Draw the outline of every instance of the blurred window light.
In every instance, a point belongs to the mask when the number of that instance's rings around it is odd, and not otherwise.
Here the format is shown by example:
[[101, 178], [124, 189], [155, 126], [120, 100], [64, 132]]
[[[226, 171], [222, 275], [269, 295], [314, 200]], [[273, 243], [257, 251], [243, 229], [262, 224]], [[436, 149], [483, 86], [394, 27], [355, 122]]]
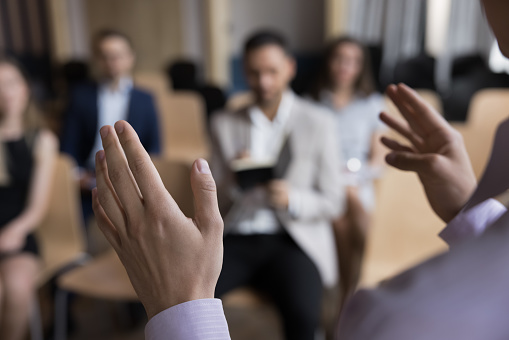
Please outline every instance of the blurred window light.
[[509, 59], [503, 55], [499, 48], [498, 43], [496, 40], [493, 44], [490, 54], [489, 61], [489, 66], [491, 70], [492, 71], [496, 73], [505, 73], [509, 74]]
[[451, 0], [427, 0], [427, 12], [426, 35], [426, 51], [432, 56], [436, 57], [444, 52], [448, 34], [449, 22], [450, 22]]

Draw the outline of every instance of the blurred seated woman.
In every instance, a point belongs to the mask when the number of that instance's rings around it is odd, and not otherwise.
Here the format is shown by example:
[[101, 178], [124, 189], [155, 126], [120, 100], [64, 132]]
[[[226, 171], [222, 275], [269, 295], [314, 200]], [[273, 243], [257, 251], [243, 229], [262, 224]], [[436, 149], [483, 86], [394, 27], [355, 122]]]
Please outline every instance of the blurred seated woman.
[[30, 311], [35, 295], [38, 270], [38, 248], [33, 233], [44, 217], [49, 194], [54, 163], [58, 147], [57, 139], [52, 133], [42, 127], [38, 113], [30, 103], [30, 92], [27, 79], [16, 62], [6, 59], [0, 59], [0, 266], [0, 339], [11, 340], [25, 339], [27, 332]]
[[375, 203], [375, 196], [373, 180], [381, 174], [385, 155], [383, 147], [379, 140], [385, 126], [379, 121], [378, 115], [384, 108], [384, 100], [382, 95], [376, 93], [367, 50], [362, 44], [352, 38], [344, 37], [332, 42], [327, 48], [323, 58], [322, 70], [312, 95], [315, 100], [330, 109], [336, 118], [338, 138], [342, 152], [343, 168], [337, 170], [342, 172], [347, 182], [347, 209], [345, 215], [334, 222], [339, 257], [342, 300], [355, 290], [359, 280], [367, 233]]

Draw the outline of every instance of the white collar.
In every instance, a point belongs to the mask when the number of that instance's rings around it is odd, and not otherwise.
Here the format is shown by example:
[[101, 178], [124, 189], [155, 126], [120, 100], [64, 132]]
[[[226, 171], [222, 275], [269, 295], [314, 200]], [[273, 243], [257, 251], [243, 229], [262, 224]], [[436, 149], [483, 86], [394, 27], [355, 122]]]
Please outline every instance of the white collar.
[[257, 105], [254, 105], [249, 108], [248, 111], [252, 123], [258, 126], [261, 126], [269, 124], [285, 124], [288, 120], [296, 97], [292, 90], [288, 90], [283, 93], [280, 103], [278, 107], [276, 115], [273, 121], [271, 122]]

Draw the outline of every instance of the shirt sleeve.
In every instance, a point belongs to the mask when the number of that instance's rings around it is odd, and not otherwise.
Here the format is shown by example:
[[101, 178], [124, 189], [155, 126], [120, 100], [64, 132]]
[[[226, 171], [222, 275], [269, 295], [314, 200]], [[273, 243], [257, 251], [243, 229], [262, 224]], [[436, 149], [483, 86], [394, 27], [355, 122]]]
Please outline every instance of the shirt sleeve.
[[221, 300], [217, 299], [202, 299], [200, 300], [195, 300], [180, 304], [163, 311], [151, 318], [145, 329], [145, 336], [146, 340], [165, 340], [169, 339], [176, 340], [230, 340], [229, 332]]
[[451, 246], [465, 240], [471, 239], [482, 234], [487, 229], [507, 211], [504, 205], [494, 199], [490, 199], [464, 212], [462, 212], [455, 217], [439, 235], [441, 238]]

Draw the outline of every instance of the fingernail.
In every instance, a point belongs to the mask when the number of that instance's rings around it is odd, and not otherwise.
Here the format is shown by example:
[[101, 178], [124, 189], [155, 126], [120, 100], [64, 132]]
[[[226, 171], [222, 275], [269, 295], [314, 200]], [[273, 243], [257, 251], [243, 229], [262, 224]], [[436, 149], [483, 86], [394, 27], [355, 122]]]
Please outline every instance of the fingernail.
[[118, 122], [115, 125], [115, 129], [118, 134], [120, 134], [124, 131], [124, 127], [122, 123]]
[[100, 129], [100, 133], [102, 138], [106, 138], [109, 132], [109, 130], [107, 126], [105, 126]]
[[197, 167], [199, 172], [203, 174], [211, 174], [210, 168], [208, 163], [206, 160], [202, 159], [198, 159], [197, 162]]

